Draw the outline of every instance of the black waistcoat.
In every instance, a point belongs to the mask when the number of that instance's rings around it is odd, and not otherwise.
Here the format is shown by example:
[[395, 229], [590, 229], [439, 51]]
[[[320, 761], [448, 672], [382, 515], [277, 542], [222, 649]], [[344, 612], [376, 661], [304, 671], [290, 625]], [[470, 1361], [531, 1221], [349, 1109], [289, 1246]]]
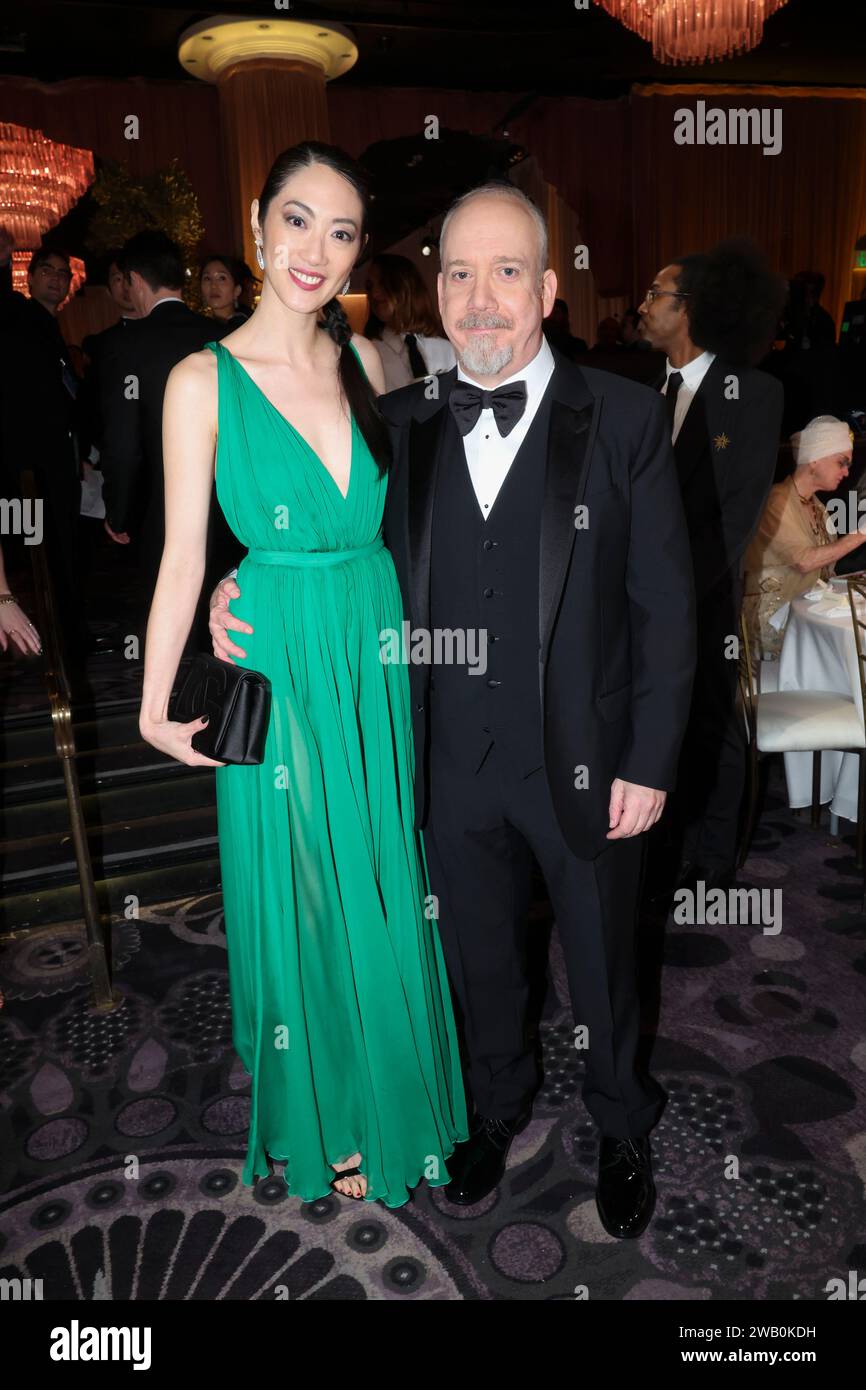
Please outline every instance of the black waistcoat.
[[434, 632], [476, 633], [474, 649], [467, 641], [467, 652], [477, 657], [476, 664], [439, 661], [433, 666], [431, 688], [431, 740], [433, 749], [475, 772], [493, 743], [498, 744], [523, 776], [544, 765], [539, 692], [539, 549], [551, 396], [548, 388], [487, 518], [483, 517], [471, 481], [460, 434], [449, 411], [435, 494], [432, 535], [430, 624]]

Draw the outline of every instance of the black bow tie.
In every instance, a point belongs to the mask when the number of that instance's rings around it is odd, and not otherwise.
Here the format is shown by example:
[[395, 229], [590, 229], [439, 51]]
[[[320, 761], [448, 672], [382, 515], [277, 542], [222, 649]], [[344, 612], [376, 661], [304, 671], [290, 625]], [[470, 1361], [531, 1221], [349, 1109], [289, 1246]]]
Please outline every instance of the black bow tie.
[[521, 380], [503, 385], [492, 391], [484, 390], [470, 383], [458, 380], [449, 394], [449, 404], [462, 436], [467, 435], [474, 427], [483, 408], [492, 408], [499, 432], [502, 437], [507, 436], [519, 421], [525, 410], [527, 394], [526, 382]]

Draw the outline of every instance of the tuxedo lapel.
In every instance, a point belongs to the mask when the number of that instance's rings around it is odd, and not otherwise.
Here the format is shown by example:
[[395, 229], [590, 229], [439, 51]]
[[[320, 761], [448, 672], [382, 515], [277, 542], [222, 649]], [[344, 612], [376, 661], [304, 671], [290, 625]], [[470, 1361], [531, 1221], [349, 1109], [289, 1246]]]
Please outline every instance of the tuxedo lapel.
[[707, 449], [708, 429], [706, 418], [706, 402], [699, 389], [690, 403], [673, 447], [681, 490], [685, 488], [688, 481]]
[[582, 403], [576, 406], [561, 399], [554, 399], [551, 408], [546, 477], [541, 524], [539, 584], [539, 632], [541, 661], [545, 660], [554, 621], [575, 539], [575, 508], [581, 504], [586, 486], [602, 398], [593, 398], [586, 388], [581, 375]]
[[408, 445], [409, 470], [408, 501], [408, 562], [414, 620], [419, 627], [429, 630], [430, 579], [433, 509], [440, 450], [448, 414], [447, 409], [441, 408], [425, 419], [413, 418], [410, 425]]

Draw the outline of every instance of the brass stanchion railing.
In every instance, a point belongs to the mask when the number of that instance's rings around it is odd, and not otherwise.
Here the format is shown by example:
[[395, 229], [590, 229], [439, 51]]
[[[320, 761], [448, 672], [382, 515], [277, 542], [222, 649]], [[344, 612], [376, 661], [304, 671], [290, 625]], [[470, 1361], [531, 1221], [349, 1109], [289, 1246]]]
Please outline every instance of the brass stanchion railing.
[[[59, 630], [53, 584], [43, 544], [29, 546], [33, 571], [38, 625], [43, 647], [45, 677], [56, 751], [62, 767], [71, 829], [79, 877], [94, 1008], [105, 1013], [119, 1006], [120, 997], [112, 987], [109, 956], [98, 903], [76, 764], [76, 750], [71, 709], [71, 690], [64, 658], [63, 642]], [[30, 469], [21, 473], [22, 495], [36, 504], [37, 499], [34, 474]]]

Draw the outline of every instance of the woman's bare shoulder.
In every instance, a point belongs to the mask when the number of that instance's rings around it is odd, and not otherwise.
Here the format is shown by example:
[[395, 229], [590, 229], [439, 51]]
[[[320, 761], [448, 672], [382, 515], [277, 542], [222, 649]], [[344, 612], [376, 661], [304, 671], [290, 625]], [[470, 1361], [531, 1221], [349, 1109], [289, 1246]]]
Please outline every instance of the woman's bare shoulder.
[[199, 396], [215, 392], [217, 379], [217, 365], [216, 354], [207, 347], [187, 355], [173, 367], [168, 378], [168, 385], [175, 394], [187, 394]]
[[372, 341], [359, 334], [352, 334], [351, 343], [357, 352], [369, 379], [377, 392], [384, 392], [385, 388], [384, 372], [378, 349]]
[[217, 354], [206, 348], [190, 354], [175, 365], [168, 376], [165, 394], [164, 413], [177, 420], [178, 415], [191, 419], [197, 419], [211, 429], [215, 429], [218, 403]]

